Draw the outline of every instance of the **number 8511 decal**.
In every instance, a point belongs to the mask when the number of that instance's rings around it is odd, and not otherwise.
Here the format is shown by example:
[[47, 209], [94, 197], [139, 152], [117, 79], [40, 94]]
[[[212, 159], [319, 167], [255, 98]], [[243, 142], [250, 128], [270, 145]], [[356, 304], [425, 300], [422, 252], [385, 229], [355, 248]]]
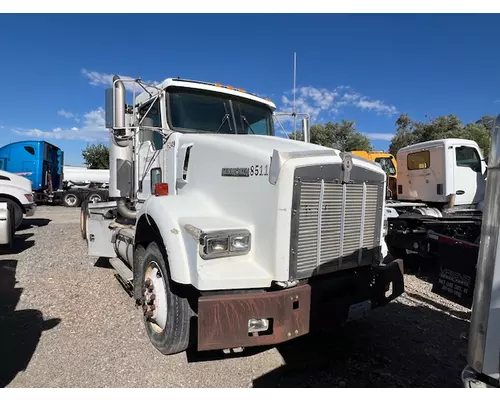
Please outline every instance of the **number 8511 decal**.
[[268, 176], [268, 165], [252, 165], [250, 168], [249, 175], [252, 176]]

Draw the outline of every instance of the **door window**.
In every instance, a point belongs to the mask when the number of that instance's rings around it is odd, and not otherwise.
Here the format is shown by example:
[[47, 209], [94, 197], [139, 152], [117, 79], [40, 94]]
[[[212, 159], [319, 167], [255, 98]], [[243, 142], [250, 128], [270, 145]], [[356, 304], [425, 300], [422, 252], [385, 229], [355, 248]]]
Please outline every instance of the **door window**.
[[474, 172], [481, 172], [481, 160], [477, 151], [475, 148], [466, 146], [461, 146], [455, 148], [456, 154], [456, 165], [459, 167], [467, 167], [471, 168]]

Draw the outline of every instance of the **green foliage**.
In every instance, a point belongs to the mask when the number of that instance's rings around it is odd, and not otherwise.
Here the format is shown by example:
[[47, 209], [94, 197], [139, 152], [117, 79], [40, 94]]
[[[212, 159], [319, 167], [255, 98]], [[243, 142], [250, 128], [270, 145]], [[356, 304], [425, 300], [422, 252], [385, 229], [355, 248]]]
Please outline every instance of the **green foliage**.
[[82, 155], [88, 168], [91, 169], [109, 169], [109, 149], [105, 146], [100, 143], [96, 144], [89, 145], [82, 151]]
[[[350, 121], [342, 120], [340, 123], [336, 122], [329, 122], [323, 125], [313, 125], [310, 129], [310, 139], [311, 143], [334, 148], [341, 151], [363, 150], [371, 152], [372, 148], [369, 138], [356, 130], [354, 121]], [[303, 140], [303, 134], [298, 132], [290, 136], [292, 139]]]
[[393, 138], [390, 145], [389, 152], [395, 154], [403, 147], [414, 144], [431, 140], [450, 138], [459, 138], [473, 140], [477, 142], [482, 151], [484, 156], [488, 155], [490, 144], [490, 139], [491, 129], [495, 120], [495, 117], [485, 116], [481, 117], [477, 122], [464, 125], [460, 119], [455, 115], [441, 116], [424, 122], [412, 120], [407, 114], [402, 114], [396, 121], [396, 134]]

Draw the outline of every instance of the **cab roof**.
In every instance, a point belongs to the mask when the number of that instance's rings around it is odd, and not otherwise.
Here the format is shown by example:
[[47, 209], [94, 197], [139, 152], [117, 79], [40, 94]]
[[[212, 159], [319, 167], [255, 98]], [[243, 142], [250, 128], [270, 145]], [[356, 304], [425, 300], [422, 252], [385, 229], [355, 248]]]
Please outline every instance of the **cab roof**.
[[450, 138], [446, 139], [441, 139], [428, 141], [407, 146], [400, 149], [397, 153], [409, 152], [437, 147], [445, 146], [462, 145], [472, 146], [476, 147], [478, 146], [476, 142], [472, 140], [455, 138]]
[[[273, 112], [276, 108], [275, 104], [269, 99], [265, 99], [254, 94], [246, 92], [242, 89], [235, 88], [229, 85], [225, 86], [217, 83], [212, 83], [176, 78], [168, 78], [155, 87], [161, 90], [163, 90], [169, 87], [180, 87], [204, 90], [226, 94], [243, 98], [250, 100], [259, 102], [270, 107]], [[149, 92], [144, 92], [136, 97], [136, 105], [142, 104], [148, 101], [151, 96]], [[151, 94], [155, 90], [151, 89]]]

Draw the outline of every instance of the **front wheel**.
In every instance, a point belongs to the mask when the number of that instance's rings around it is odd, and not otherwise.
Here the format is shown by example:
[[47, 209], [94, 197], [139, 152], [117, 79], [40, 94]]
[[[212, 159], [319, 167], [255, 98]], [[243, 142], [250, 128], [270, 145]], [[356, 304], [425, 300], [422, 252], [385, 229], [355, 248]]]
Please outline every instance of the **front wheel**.
[[14, 230], [16, 231], [21, 225], [23, 221], [24, 216], [23, 214], [23, 210], [20, 205], [13, 201], [13, 200], [6, 198], [0, 197], [0, 203], [3, 202], [7, 203], [8, 207], [11, 211], [10, 216], [14, 223]]
[[153, 242], [146, 249], [141, 266], [142, 298], [144, 321], [148, 336], [153, 346], [163, 354], [168, 355], [185, 351], [189, 346], [191, 309], [187, 298], [182, 297], [173, 290], [173, 284], [168, 275], [166, 260], [157, 243]]

